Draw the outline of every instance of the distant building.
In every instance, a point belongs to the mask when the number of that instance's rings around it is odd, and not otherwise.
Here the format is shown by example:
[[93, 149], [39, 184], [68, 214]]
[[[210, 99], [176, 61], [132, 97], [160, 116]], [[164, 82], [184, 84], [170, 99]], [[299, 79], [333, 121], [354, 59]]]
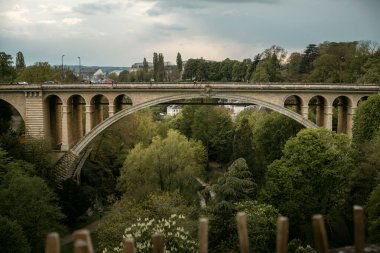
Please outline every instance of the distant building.
[[[130, 71], [133, 72], [139, 70], [137, 69], [141, 69], [145, 66], [144, 65], [141, 61], [141, 63], [134, 63], [131, 67]], [[152, 62], [148, 62], [148, 69], [152, 69], [153, 68], [153, 64]]]
[[170, 105], [168, 106], [167, 107], [167, 115], [170, 116], [174, 116], [181, 112], [182, 110], [181, 106], [177, 105]]

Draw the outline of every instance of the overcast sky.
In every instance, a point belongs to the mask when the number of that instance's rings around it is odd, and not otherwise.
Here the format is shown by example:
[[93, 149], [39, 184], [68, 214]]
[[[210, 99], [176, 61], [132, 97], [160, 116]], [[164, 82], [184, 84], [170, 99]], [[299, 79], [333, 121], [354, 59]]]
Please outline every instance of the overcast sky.
[[64, 64], [78, 64], [78, 55], [83, 65], [130, 66], [146, 57], [148, 61], [152, 61], [153, 52], [163, 52], [166, 61], [174, 62], [177, 52], [181, 53], [183, 59], [203, 57], [212, 60], [253, 58], [257, 54], [274, 44], [282, 46], [289, 52], [297, 51], [302, 52], [309, 43], [317, 44], [326, 41], [345, 41], [372, 40], [380, 43], [380, 0], [237, 0], [233, 1], [221, 0], [11, 0], [0, 0], [0, 50], [12, 55], [14, 60], [17, 52], [22, 50], [27, 65], [40, 61], [47, 61], [52, 65], [61, 64], [61, 57], [64, 53]]

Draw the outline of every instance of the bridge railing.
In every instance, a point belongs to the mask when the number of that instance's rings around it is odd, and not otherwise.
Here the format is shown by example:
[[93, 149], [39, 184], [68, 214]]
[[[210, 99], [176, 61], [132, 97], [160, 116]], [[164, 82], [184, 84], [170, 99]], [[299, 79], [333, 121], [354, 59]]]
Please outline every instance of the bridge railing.
[[[328, 253], [329, 248], [328, 244], [327, 235], [324, 224], [324, 220], [322, 215], [316, 214], [312, 218], [315, 248], [318, 253]], [[358, 206], [353, 206], [354, 216], [354, 225], [355, 253], [364, 253], [364, 212], [362, 207]], [[276, 253], [287, 253], [288, 239], [288, 233], [289, 223], [286, 217], [280, 216], [277, 220], [276, 245]], [[74, 241], [74, 253], [93, 253], [94, 250], [89, 231], [84, 229], [75, 231], [73, 235]], [[239, 212], [236, 216], [240, 250], [241, 253], [246, 253], [250, 252], [249, 247], [249, 241], [247, 225], [247, 218], [245, 212]], [[208, 253], [208, 218], [202, 218], [199, 220], [198, 235], [198, 253]], [[58, 233], [50, 233], [47, 237], [45, 251], [45, 253], [60, 253], [60, 239]], [[152, 235], [153, 253], [165, 253], [164, 235], [160, 233], [155, 233]], [[123, 253], [136, 253], [135, 243], [133, 238], [127, 238], [123, 243]]]

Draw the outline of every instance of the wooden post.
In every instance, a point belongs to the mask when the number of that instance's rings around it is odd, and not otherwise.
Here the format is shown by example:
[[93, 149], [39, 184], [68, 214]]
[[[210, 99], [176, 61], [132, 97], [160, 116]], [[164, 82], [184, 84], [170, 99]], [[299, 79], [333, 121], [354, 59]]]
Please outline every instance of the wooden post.
[[247, 223], [246, 214], [243, 212], [239, 212], [236, 217], [237, 223], [238, 234], [239, 238], [240, 246], [240, 252], [243, 253], [249, 253], [249, 243], [248, 236]]
[[355, 239], [355, 252], [358, 253], [364, 253], [364, 246], [365, 242], [364, 233], [364, 212], [362, 207], [356, 205], [353, 207], [354, 211], [354, 223], [355, 233], [354, 231]]
[[199, 228], [198, 232], [199, 244], [199, 253], [207, 253], [208, 251], [208, 219], [206, 218], [200, 218], [199, 221]]
[[153, 246], [153, 252], [156, 253], [164, 253], [164, 247], [165, 249], [164, 241], [164, 237], [162, 233], [156, 233], [152, 236]]
[[279, 216], [277, 220], [277, 228], [276, 253], [287, 253], [288, 237], [288, 232], [289, 226], [288, 219], [287, 217]]
[[78, 242], [78, 250], [80, 250], [85, 247], [85, 251], [78, 251], [78, 253], [84, 252], [88, 253], [92, 253], [94, 252], [92, 243], [89, 230], [85, 229], [81, 229], [83, 230], [79, 230], [75, 231], [73, 235], [74, 239], [74, 247], [76, 243], [76, 241], [80, 240], [84, 241], [86, 245], [84, 247], [84, 244], [80, 242]]
[[51, 233], [49, 233], [46, 240], [45, 253], [60, 253], [60, 241], [59, 234], [55, 232]]
[[134, 239], [135, 238], [132, 237], [128, 238], [124, 241], [123, 246], [123, 253], [135, 253]]
[[312, 219], [313, 219], [314, 239], [317, 253], [328, 253], [328, 246], [327, 235], [325, 229], [323, 216], [318, 214], [319, 215], [314, 215]]

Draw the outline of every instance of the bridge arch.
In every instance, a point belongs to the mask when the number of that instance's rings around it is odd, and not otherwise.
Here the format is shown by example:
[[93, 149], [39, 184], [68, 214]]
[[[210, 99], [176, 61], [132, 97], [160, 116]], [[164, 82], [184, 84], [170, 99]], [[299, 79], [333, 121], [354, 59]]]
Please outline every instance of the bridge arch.
[[[186, 93], [188, 94], [173, 95], [159, 98], [155, 99], [135, 105], [124, 109], [113, 116], [104, 120], [103, 122], [96, 126], [74, 146], [71, 150], [72, 153], [79, 156], [80, 153], [84, 151], [89, 144], [100, 134], [109, 127], [126, 116], [133, 113], [148, 107], [163, 103], [184, 99], [203, 98], [207, 95], [200, 93]], [[249, 103], [253, 103], [267, 108], [285, 115], [295, 120], [301, 124], [308, 128], [317, 128], [318, 126], [312, 122], [304, 118], [296, 112], [275, 104], [267, 102], [254, 98], [244, 96], [240, 95], [213, 94], [212, 97], [215, 98], [221, 98], [239, 101]]]

